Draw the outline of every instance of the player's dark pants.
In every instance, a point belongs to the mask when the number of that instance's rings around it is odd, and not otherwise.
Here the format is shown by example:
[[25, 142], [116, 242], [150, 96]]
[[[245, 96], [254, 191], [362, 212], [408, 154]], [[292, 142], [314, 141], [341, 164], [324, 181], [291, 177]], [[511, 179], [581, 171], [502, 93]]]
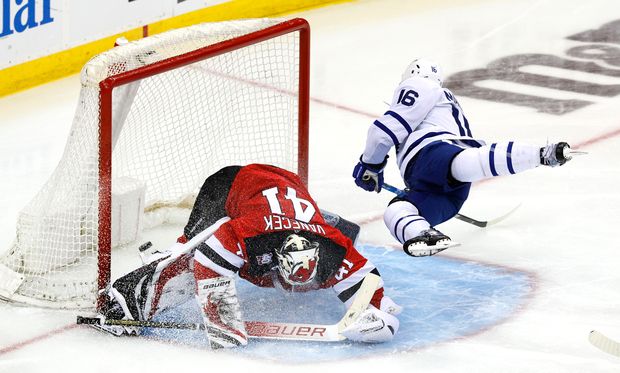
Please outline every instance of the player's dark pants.
[[187, 240], [191, 239], [197, 234], [201, 232], [222, 218], [227, 216], [225, 206], [233, 181], [240, 170], [242, 166], [228, 166], [218, 171], [207, 178], [203, 184], [199, 192], [188, 221], [184, 229], [184, 235]]
[[469, 195], [471, 184], [455, 180], [451, 175], [450, 170], [452, 161], [464, 148], [442, 141], [438, 141], [423, 148], [416, 156], [405, 173], [405, 182], [410, 192], [403, 198], [396, 198], [407, 200], [416, 206], [421, 216], [425, 218], [432, 227], [448, 220], [457, 214]]

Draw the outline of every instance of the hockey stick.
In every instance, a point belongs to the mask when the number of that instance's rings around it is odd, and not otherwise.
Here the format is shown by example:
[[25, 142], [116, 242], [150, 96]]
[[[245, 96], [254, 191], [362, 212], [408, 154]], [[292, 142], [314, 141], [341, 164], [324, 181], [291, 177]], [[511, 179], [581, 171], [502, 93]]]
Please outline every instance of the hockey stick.
[[[359, 317], [359, 316], [368, 306], [380, 281], [379, 275], [369, 274], [364, 279], [353, 302], [341, 320], [335, 324], [313, 324], [291, 323], [248, 321], [244, 323], [248, 335], [253, 338], [334, 342], [347, 339], [339, 333], [343, 330]], [[102, 324], [124, 326], [192, 330], [206, 330], [205, 324], [199, 323], [187, 323], [128, 320], [106, 319]], [[102, 320], [97, 317], [89, 317], [77, 316], [77, 324], [96, 325], [101, 325]]]
[[[319, 341], [337, 341], [341, 340], [334, 325], [307, 324], [295, 323], [285, 323], [263, 322], [248, 321], [243, 323], [247, 332], [250, 337], [255, 338]], [[111, 325], [129, 327], [153, 328], [183, 330], [193, 330], [208, 331], [206, 325], [201, 323], [190, 323], [168, 322], [116, 319], [104, 319], [103, 325]], [[77, 316], [77, 324], [94, 325], [101, 325], [101, 319], [97, 317], [89, 317]]]
[[615, 356], [620, 357], [620, 342], [615, 341], [607, 337], [598, 331], [592, 330], [589, 335], [589, 339], [590, 343], [599, 349], [605, 352]]
[[[484, 221], [482, 220], [477, 220], [461, 214], [457, 213], [454, 217], [457, 219], [482, 228], [499, 223], [514, 213], [521, 205], [520, 203], [511, 210], [503, 215], [496, 218]], [[391, 185], [384, 182], [382, 188], [395, 194], [400, 197], [401, 196], [405, 196], [406, 192]]]

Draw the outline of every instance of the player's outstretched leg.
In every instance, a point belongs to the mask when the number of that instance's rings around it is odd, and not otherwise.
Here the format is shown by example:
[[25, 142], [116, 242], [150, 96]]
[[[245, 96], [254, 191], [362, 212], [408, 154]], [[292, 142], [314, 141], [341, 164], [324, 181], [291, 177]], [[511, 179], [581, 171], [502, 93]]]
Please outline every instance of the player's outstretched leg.
[[570, 147], [566, 142], [561, 142], [540, 146], [511, 141], [494, 143], [477, 148], [469, 148], [462, 151], [455, 157], [451, 164], [450, 171], [452, 178], [462, 182], [473, 182], [492, 177], [515, 174], [544, 165], [552, 167], [560, 166], [572, 159]]
[[409, 255], [418, 257], [433, 255], [446, 249], [457, 245], [446, 235], [431, 226], [425, 218], [420, 215], [418, 209], [411, 203], [407, 201], [401, 200], [390, 203], [385, 212], [384, 217], [384, 221], [390, 232], [399, 242], [403, 244], [403, 250]]

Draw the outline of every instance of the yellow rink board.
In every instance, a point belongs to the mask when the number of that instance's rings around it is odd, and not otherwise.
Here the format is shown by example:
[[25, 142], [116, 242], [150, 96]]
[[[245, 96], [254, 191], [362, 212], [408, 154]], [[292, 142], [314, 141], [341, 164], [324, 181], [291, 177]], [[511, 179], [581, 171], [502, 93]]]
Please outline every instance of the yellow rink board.
[[[143, 28], [139, 27], [117, 34], [44, 57], [0, 70], [0, 97], [7, 95], [79, 72], [82, 67], [90, 58], [110, 48], [118, 37], [123, 36], [130, 40], [135, 40], [143, 37]], [[188, 13], [147, 25], [149, 35], [163, 32], [168, 30], [204, 22], [213, 22], [244, 18], [254, 18], [280, 16], [291, 13], [338, 3], [349, 2], [355, 0], [233, 0], [228, 2]]]

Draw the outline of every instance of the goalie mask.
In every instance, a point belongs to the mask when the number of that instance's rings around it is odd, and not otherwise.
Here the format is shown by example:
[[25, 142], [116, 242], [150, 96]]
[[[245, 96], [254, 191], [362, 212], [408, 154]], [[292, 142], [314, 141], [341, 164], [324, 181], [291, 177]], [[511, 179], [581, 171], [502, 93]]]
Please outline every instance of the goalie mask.
[[402, 81], [406, 80], [413, 76], [418, 76], [430, 79], [439, 83], [441, 87], [443, 83], [442, 69], [439, 65], [431, 61], [422, 58], [418, 58], [413, 60], [409, 65], [402, 75]]
[[276, 249], [275, 252], [278, 262], [278, 271], [285, 282], [291, 285], [304, 285], [310, 283], [316, 275], [319, 258], [319, 246], [318, 242], [311, 242], [305, 238], [296, 234], [292, 234], [287, 236], [282, 246]]

